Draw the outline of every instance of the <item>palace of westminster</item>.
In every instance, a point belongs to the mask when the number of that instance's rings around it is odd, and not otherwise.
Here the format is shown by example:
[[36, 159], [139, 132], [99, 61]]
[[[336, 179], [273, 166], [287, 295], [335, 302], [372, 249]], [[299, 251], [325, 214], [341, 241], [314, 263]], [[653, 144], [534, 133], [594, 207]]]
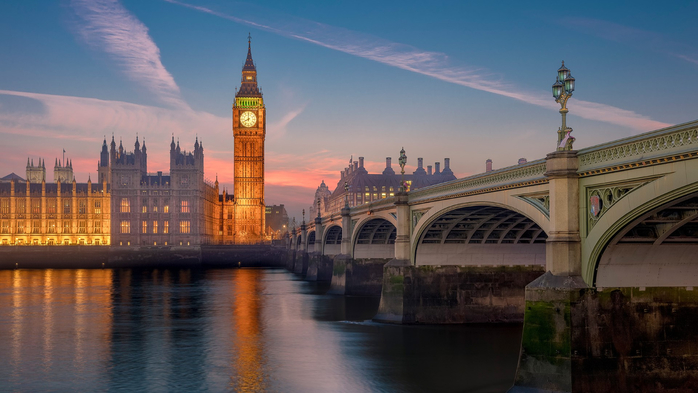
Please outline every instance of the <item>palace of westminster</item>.
[[257, 74], [248, 40], [248, 53], [242, 72], [242, 83], [233, 103], [234, 173], [235, 196], [219, 192], [218, 180], [213, 185], [204, 180], [204, 148], [197, 138], [191, 152], [183, 151], [173, 137], [170, 146], [170, 173], [148, 173], [146, 144], [140, 144], [137, 136], [133, 152], [126, 152], [121, 142], [117, 148], [113, 135], [110, 145], [104, 139], [98, 164], [98, 178], [95, 182], [77, 183], [73, 175], [71, 160], [56, 160], [54, 166], [54, 183], [46, 183], [46, 162], [40, 159], [37, 165], [28, 160], [25, 180], [13, 173], [0, 179], [0, 245], [67, 245], [71, 244], [132, 246], [139, 245], [251, 244], [265, 241], [270, 231], [265, 224], [265, 215], [274, 214], [286, 216], [283, 205], [266, 207], [264, 203], [264, 144], [266, 129], [266, 115], [262, 95], [257, 84]]

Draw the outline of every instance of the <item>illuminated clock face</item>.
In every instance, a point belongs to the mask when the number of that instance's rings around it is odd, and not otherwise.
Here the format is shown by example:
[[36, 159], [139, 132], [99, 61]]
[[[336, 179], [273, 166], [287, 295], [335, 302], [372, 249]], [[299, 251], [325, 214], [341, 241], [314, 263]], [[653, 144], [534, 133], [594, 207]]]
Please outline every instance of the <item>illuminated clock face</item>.
[[257, 120], [256, 116], [253, 112], [247, 111], [243, 112], [240, 116], [240, 123], [245, 127], [251, 127], [255, 125]]

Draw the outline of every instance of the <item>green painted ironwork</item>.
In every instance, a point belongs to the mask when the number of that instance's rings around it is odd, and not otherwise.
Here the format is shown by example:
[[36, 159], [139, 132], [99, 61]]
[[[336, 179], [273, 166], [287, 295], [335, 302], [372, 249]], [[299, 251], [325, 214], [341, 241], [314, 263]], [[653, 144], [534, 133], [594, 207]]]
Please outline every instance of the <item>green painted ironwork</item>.
[[262, 97], [235, 97], [235, 107], [242, 108], [261, 108], [264, 106]]

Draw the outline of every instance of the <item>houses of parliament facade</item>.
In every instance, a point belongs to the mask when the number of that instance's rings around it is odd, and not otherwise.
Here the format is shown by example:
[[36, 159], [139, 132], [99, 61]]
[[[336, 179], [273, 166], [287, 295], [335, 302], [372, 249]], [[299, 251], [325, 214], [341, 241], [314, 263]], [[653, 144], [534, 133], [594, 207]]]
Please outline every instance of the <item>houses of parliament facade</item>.
[[211, 183], [204, 180], [204, 148], [197, 136], [191, 151], [183, 150], [173, 136], [170, 145], [170, 172], [148, 173], [146, 140], [141, 144], [137, 136], [133, 151], [127, 152], [120, 140], [118, 148], [113, 136], [109, 145], [105, 137], [102, 145], [95, 182], [76, 183], [71, 160], [55, 160], [53, 182], [46, 182], [46, 163], [40, 159], [38, 163], [28, 160], [25, 179], [13, 173], [0, 179], [0, 245], [39, 245], [190, 246], [204, 244], [253, 244], [265, 241], [264, 166], [264, 143], [266, 131], [266, 114], [262, 95], [257, 84], [257, 74], [248, 40], [248, 53], [242, 72], [242, 82], [233, 104], [234, 162], [235, 196], [220, 191], [218, 181]]

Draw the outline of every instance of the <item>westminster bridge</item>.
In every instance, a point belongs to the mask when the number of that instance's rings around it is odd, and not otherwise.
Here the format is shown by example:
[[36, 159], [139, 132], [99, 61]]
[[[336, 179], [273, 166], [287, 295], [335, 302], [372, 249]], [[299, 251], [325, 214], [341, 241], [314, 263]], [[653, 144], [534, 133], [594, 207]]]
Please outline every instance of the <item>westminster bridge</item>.
[[698, 120], [575, 151], [555, 151], [542, 159], [408, 192], [320, 217], [293, 229], [288, 240], [289, 268], [311, 280], [332, 280], [331, 292], [350, 295], [382, 295], [376, 321], [399, 323], [441, 323], [524, 322], [521, 357], [514, 391], [526, 391], [530, 388], [554, 391], [633, 391], [675, 388], [688, 392], [698, 387], [698, 241]]

